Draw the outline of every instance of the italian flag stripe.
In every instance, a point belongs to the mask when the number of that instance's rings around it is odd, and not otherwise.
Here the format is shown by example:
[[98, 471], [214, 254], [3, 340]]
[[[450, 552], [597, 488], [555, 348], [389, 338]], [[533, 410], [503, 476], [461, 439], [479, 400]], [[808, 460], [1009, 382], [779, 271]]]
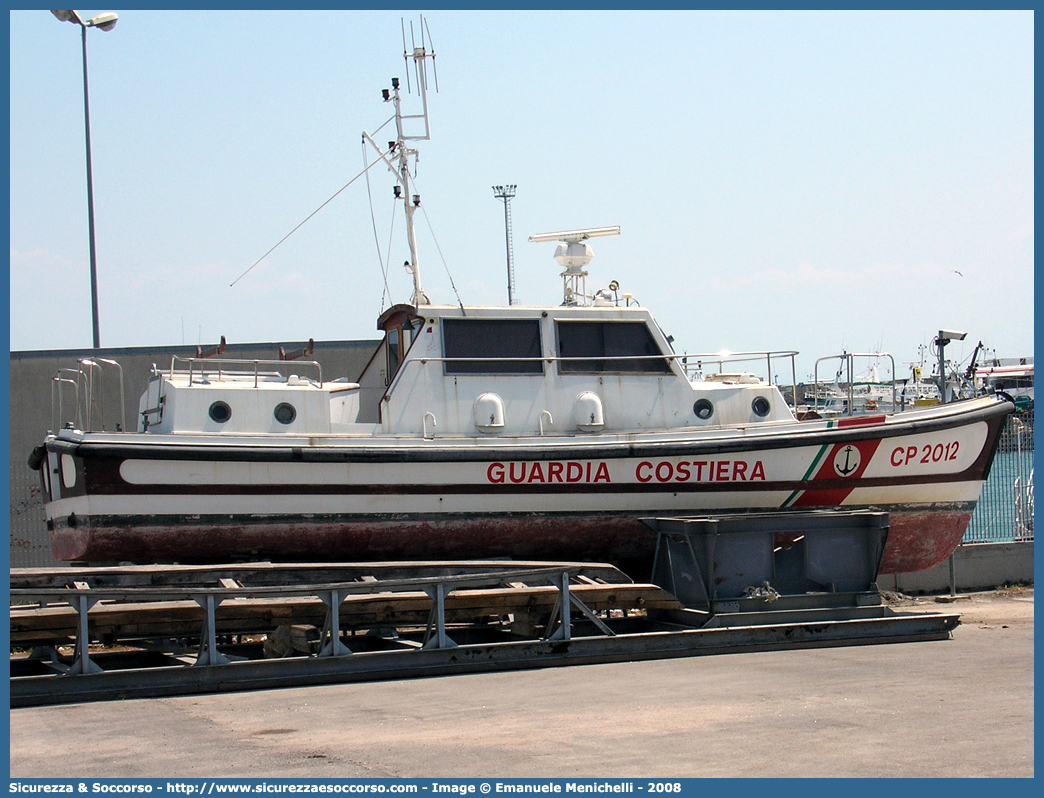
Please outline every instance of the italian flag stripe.
[[[827, 452], [831, 448], [831, 444], [824, 444], [820, 449], [810, 466], [802, 478], [802, 481], [808, 481], [812, 476], [822, 462]], [[785, 508], [791, 506], [804, 491], [796, 490], [782, 503], [781, 507]], [[827, 422], [827, 429], [837, 426], [837, 421], [831, 420]]]

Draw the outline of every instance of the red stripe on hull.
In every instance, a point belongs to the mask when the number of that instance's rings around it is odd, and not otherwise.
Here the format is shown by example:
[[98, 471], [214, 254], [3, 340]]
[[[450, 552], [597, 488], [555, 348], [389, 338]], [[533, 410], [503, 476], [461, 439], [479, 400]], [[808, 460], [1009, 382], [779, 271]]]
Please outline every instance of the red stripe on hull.
[[[851, 485], [833, 489], [808, 489], [793, 503], [791, 507], [827, 507], [840, 506], [857, 485], [857, 481], [862, 478], [881, 442], [879, 438], [865, 441], [837, 444], [831, 448], [818, 471], [813, 478], [813, 483], [827, 481], [836, 482], [840, 477], [851, 481]], [[845, 471], [848, 467], [845, 463], [852, 463], [851, 470]]]
[[885, 423], [886, 418], [883, 414], [871, 416], [856, 416], [839, 419], [837, 426], [840, 428], [845, 428], [876, 425]]

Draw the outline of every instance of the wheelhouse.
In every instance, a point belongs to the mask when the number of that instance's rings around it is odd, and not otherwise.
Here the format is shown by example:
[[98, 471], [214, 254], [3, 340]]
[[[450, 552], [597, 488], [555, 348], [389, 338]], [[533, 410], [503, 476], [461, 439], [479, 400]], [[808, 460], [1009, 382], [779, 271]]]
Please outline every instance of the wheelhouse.
[[631, 431], [794, 420], [778, 389], [750, 375], [716, 375], [721, 378], [693, 383], [686, 374], [685, 365], [647, 310], [639, 306], [562, 306], [556, 307], [522, 307], [396, 306], [380, 317], [387, 351], [387, 390], [381, 402], [380, 417], [385, 432], [425, 435], [523, 435], [574, 434], [599, 431]]

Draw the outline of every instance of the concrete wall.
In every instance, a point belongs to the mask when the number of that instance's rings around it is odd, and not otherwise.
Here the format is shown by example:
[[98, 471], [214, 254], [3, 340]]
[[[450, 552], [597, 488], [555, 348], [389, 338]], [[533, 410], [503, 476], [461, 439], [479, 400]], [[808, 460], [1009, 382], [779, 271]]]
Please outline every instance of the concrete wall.
[[[145, 347], [93, 350], [12, 351], [10, 369], [11, 529], [11, 567], [41, 567], [57, 565], [50, 554], [38, 474], [27, 466], [27, 457], [51, 429], [75, 417], [75, 386], [63, 383], [61, 395], [53, 379], [60, 369], [77, 369], [78, 359], [89, 356], [116, 360], [124, 369], [124, 408], [127, 428], [136, 429], [139, 397], [145, 391], [152, 364], [169, 369], [172, 356], [194, 357], [195, 347]], [[383, 358], [375, 360], [380, 341], [316, 341], [313, 354], [300, 360], [319, 362], [324, 380], [346, 377], [361, 384], [361, 420], [376, 422], [378, 404], [384, 390]], [[119, 371], [114, 367], [104, 366], [95, 372], [94, 427], [114, 430], [122, 421], [120, 402]], [[305, 347], [304, 342], [230, 344], [222, 357], [277, 360], [280, 344], [288, 352]], [[316, 372], [298, 361], [288, 363], [285, 372], [313, 376]], [[75, 380], [75, 375], [63, 371], [62, 375]], [[64, 418], [59, 420], [59, 400]]]
[[[1030, 541], [1014, 543], [990, 543], [966, 544], [958, 547], [953, 556], [956, 587], [959, 591], [991, 589], [1005, 584], [1034, 582], [1034, 543]], [[949, 562], [945, 562], [929, 570], [912, 573], [882, 576], [878, 580], [879, 588], [909, 594], [943, 592], [949, 591], [951, 585]]]

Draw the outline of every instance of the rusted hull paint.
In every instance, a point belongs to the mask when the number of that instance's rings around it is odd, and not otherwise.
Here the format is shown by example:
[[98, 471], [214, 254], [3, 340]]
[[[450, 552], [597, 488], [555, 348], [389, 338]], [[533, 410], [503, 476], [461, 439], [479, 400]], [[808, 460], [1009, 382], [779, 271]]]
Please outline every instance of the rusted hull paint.
[[903, 573], [927, 570], [945, 561], [959, 545], [968, 527], [972, 514], [972, 509], [943, 512], [919, 510], [895, 513], [890, 516], [890, 529], [879, 572], [883, 574]]
[[[52, 551], [61, 560], [97, 562], [215, 562], [246, 559], [350, 561], [501, 558], [615, 562], [636, 578], [645, 578], [655, 549], [656, 535], [634, 516], [562, 516], [534, 515], [491, 517], [365, 519], [204, 519], [155, 524], [144, 518], [107, 525], [102, 518], [90, 527], [56, 523], [52, 534]], [[944, 561], [960, 542], [971, 516], [972, 507], [948, 505], [929, 510], [920, 505], [914, 508], [893, 507], [871, 508], [890, 511], [890, 528], [880, 573], [899, 573], [926, 570]]]

